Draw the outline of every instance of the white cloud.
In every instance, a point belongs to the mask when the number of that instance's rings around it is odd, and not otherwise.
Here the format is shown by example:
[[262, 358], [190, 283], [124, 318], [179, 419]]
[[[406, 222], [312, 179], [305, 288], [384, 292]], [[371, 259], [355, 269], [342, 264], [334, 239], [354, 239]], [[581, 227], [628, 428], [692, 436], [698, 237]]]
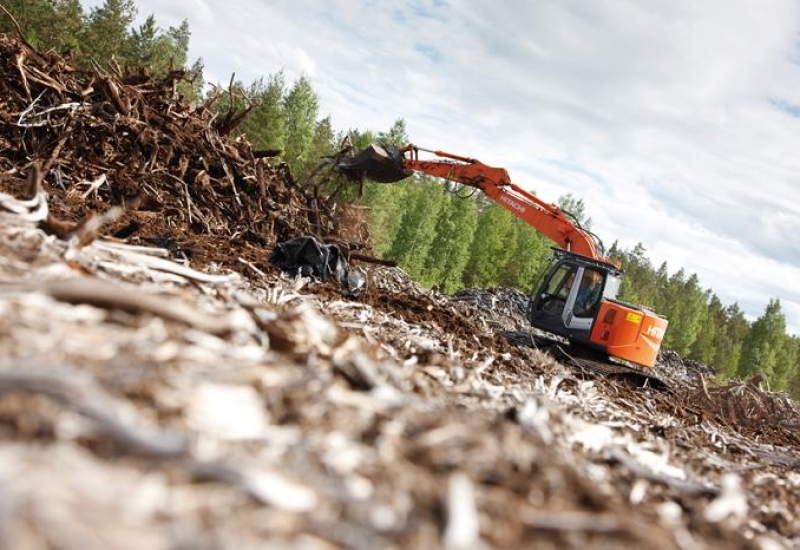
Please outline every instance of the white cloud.
[[448, 150], [508, 168], [514, 179], [552, 201], [567, 190], [585, 199], [596, 230], [608, 244], [616, 239], [628, 247], [642, 241], [655, 263], [698, 273], [704, 286], [711, 287], [727, 302], [738, 301], [751, 316], [759, 316], [770, 298], [780, 297], [794, 332], [800, 332], [800, 222], [800, 119], [796, 117], [800, 96], [797, 37], [800, 30], [800, 5], [794, 0], [679, 0], [648, 2], [597, 0], [479, 2], [475, 0], [405, 0], [396, 2], [280, 0], [138, 0], [141, 15], [154, 13], [162, 27], [190, 19], [192, 56], [205, 60], [207, 77], [225, 84], [234, 70], [245, 82], [283, 69], [289, 81], [304, 73], [312, 77], [323, 110], [338, 128], [387, 129], [396, 117], [406, 118], [411, 139], [421, 145]]

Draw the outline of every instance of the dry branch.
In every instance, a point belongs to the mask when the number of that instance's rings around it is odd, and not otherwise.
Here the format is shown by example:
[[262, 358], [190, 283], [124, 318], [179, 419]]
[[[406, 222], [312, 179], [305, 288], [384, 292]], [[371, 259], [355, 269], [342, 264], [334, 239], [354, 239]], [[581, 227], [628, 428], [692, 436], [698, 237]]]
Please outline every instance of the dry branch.
[[0, 368], [0, 393], [21, 392], [44, 395], [70, 408], [91, 421], [114, 441], [133, 453], [164, 458], [181, 456], [187, 454], [187, 443], [182, 436], [150, 428], [140, 419], [136, 420], [123, 419], [118, 412], [121, 407], [119, 403], [94, 383], [92, 379], [79, 370], [65, 367], [46, 367], [26, 364]]
[[212, 335], [224, 335], [230, 332], [231, 326], [227, 318], [205, 314], [195, 308], [176, 300], [145, 293], [137, 290], [97, 279], [82, 278], [68, 280], [26, 284], [8, 283], [0, 283], [0, 292], [36, 291], [45, 293], [57, 300], [74, 304], [86, 304], [105, 309], [116, 309], [135, 314], [145, 313], [154, 315], [192, 327]]

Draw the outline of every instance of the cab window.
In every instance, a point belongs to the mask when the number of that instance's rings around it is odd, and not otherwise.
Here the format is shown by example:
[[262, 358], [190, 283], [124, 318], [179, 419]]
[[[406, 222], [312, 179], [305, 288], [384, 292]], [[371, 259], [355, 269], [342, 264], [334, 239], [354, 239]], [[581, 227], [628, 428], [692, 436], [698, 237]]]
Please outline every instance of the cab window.
[[574, 279], [576, 270], [575, 270], [574, 266], [562, 265], [557, 270], [550, 279], [546, 290], [547, 294], [560, 297], [565, 299], [569, 293]]
[[603, 286], [603, 275], [598, 269], [585, 268], [574, 306], [574, 311], [577, 316], [591, 316], [594, 312], [602, 296]]

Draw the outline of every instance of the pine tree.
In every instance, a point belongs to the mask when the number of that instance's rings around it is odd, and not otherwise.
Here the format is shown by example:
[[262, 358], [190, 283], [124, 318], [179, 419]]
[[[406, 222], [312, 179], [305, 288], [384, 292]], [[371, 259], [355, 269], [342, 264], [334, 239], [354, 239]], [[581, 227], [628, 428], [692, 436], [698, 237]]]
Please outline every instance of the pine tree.
[[381, 256], [386, 255], [391, 249], [401, 224], [405, 211], [408, 206], [406, 202], [406, 194], [409, 188], [407, 183], [386, 184], [376, 183], [367, 183], [364, 187], [364, 197], [359, 201], [368, 207], [368, 216], [371, 240], [374, 250]]
[[610, 259], [617, 261], [622, 261], [622, 252], [620, 249], [619, 244], [616, 239], [608, 250], [607, 255]]
[[497, 286], [501, 272], [513, 253], [513, 247], [515, 231], [512, 215], [498, 205], [493, 204], [485, 209], [480, 213], [475, 237], [470, 250], [470, 257], [465, 269], [464, 282], [467, 287], [492, 287]]
[[184, 19], [178, 27], [170, 27], [164, 35], [170, 39], [172, 50], [171, 54], [173, 67], [178, 68], [186, 66], [188, 61], [188, 57], [189, 43], [191, 34], [188, 20]]
[[424, 273], [425, 263], [434, 239], [436, 226], [439, 213], [445, 201], [444, 191], [441, 185], [437, 185], [435, 180], [424, 176], [408, 185], [404, 199], [405, 207], [399, 228], [389, 251], [389, 255], [414, 278], [420, 278]]
[[669, 322], [669, 326], [662, 344], [665, 348], [674, 350], [680, 352], [677, 347], [681, 338], [680, 332], [682, 329], [682, 321], [684, 306], [682, 293], [686, 283], [684, 270], [681, 268], [668, 278], [666, 288], [663, 289], [663, 301], [667, 307], [659, 313], [668, 317]]
[[738, 375], [745, 378], [757, 373], [763, 374], [770, 382], [780, 384], [783, 380], [775, 377], [781, 375], [781, 367], [778, 363], [782, 350], [782, 346], [785, 339], [786, 324], [784, 315], [781, 311], [779, 299], [772, 299], [768, 304], [764, 314], [753, 323], [743, 342]]
[[515, 232], [513, 252], [500, 274], [498, 284], [502, 286], [516, 288], [528, 293], [532, 292], [537, 285], [544, 272], [549, 266], [552, 242], [525, 222], [514, 219]]
[[[269, 150], [283, 152], [285, 145], [285, 134], [286, 120], [284, 115], [283, 106], [286, 92], [283, 72], [279, 71], [269, 77], [265, 85], [263, 78], [258, 79], [249, 85], [246, 89], [240, 84], [241, 89], [249, 104], [256, 104], [249, 116], [239, 128], [247, 137], [254, 149], [259, 150]], [[243, 108], [244, 104], [240, 103], [238, 108]]]
[[[266, 107], [264, 99], [267, 90], [262, 77], [245, 86], [241, 81], [236, 81], [230, 89], [224, 92], [217, 104], [217, 110], [222, 113], [226, 112], [231, 101], [237, 112], [247, 108], [251, 109], [249, 114], [236, 129], [236, 134], [245, 134], [248, 140], [255, 150], [268, 149], [263, 145], [267, 140], [266, 135], [269, 128], [266, 123], [265, 116]], [[281, 128], [284, 122], [281, 118]]]
[[591, 228], [592, 222], [591, 218], [587, 217], [585, 204], [583, 199], [575, 196], [571, 193], [567, 193], [558, 198], [556, 205], [576, 222], [580, 226], [587, 230]]
[[285, 79], [283, 72], [279, 71], [268, 78], [266, 89], [262, 96], [261, 113], [261, 118], [263, 125], [263, 139], [260, 144], [261, 148], [281, 151], [285, 151], [286, 129], [286, 118], [283, 111], [284, 97], [286, 93]]
[[79, 39], [84, 22], [84, 12], [79, 0], [57, 0], [50, 2], [52, 9], [51, 19], [40, 31], [41, 43], [39, 47], [43, 49], [54, 49], [59, 51], [68, 50], [80, 50], [80, 44]]
[[128, 30], [136, 17], [137, 11], [134, 0], [106, 0], [102, 6], [91, 9], [87, 18], [81, 38], [81, 44], [82, 50], [101, 62], [105, 62], [113, 58], [123, 64], [129, 59], [133, 49], [133, 41]]
[[667, 315], [670, 322], [670, 326], [664, 340], [664, 346], [673, 349], [682, 355], [689, 355], [692, 345], [701, 329], [703, 317], [705, 313], [707, 296], [700, 287], [697, 275], [693, 274], [687, 279], [683, 281], [683, 270], [681, 269], [669, 279], [668, 296], [671, 301], [672, 307], [667, 310]]
[[[79, 0], [3, 0], [2, 4], [14, 17], [20, 25], [25, 39], [34, 47], [40, 50], [48, 50], [53, 49], [57, 51], [81, 49], [79, 39], [83, 27], [84, 13]], [[12, 21], [4, 14], [0, 14], [0, 33], [12, 34], [16, 31]]]
[[158, 28], [154, 15], [150, 15], [143, 24], [131, 31], [130, 41], [124, 61], [128, 65], [145, 68], [155, 75], [165, 75], [170, 68], [180, 68], [186, 65], [188, 56], [189, 32], [188, 22], [184, 20], [178, 28], [171, 28], [165, 33]]
[[714, 358], [714, 344], [717, 331], [717, 327], [721, 319], [722, 306], [717, 296], [713, 295], [708, 298], [708, 307], [703, 308], [699, 321], [699, 329], [695, 339], [690, 348], [689, 358], [708, 364], [712, 362]]
[[794, 367], [790, 376], [787, 389], [791, 396], [796, 400], [800, 400], [800, 337], [796, 336], [791, 336], [787, 338], [788, 342], [787, 348], [794, 351], [793, 363]]
[[433, 242], [425, 264], [423, 281], [427, 284], [437, 284], [445, 293], [451, 293], [463, 287], [462, 275], [469, 258], [469, 251], [474, 238], [478, 220], [477, 208], [474, 201], [468, 197], [461, 197], [454, 194], [447, 196], [438, 218]]
[[315, 127], [311, 150], [311, 158], [318, 162], [322, 157], [330, 155], [334, 152], [335, 145], [334, 140], [334, 133], [330, 117], [328, 116], [317, 122]]
[[638, 243], [631, 252], [619, 252], [625, 273], [619, 295], [620, 299], [631, 303], [654, 307], [657, 294], [655, 273], [650, 262], [645, 255], [645, 249], [642, 243]]
[[318, 112], [318, 99], [310, 81], [306, 76], [302, 76], [294, 84], [286, 96], [283, 105], [283, 110], [286, 123], [285, 128], [285, 159], [291, 167], [296, 180], [303, 181], [319, 161], [311, 157]]
[[371, 144], [376, 142], [377, 139], [373, 131], [369, 130], [365, 131], [355, 130], [349, 130], [347, 135], [355, 151], [361, 151]]
[[56, 0], [52, 2], [54, 10], [52, 23], [49, 27], [47, 35], [48, 47], [56, 49], [60, 51], [67, 50], [80, 50], [79, 38], [84, 24], [85, 15], [80, 0]]
[[750, 329], [749, 325], [737, 303], [723, 308], [721, 319], [717, 326], [714, 347], [714, 357], [712, 362], [721, 378], [730, 378], [738, 376], [738, 369], [741, 353], [742, 344]]
[[776, 365], [774, 371], [774, 376], [771, 382], [771, 387], [777, 391], [782, 391], [790, 387], [798, 372], [798, 362], [800, 362], [800, 341], [798, 338], [789, 336], [784, 333], [779, 353], [776, 359]]
[[406, 124], [404, 118], [398, 118], [387, 132], [380, 132], [377, 137], [377, 142], [384, 145], [391, 145], [398, 147], [405, 145], [409, 142], [407, 134]]
[[669, 300], [667, 296], [667, 292], [669, 285], [669, 278], [667, 262], [663, 262], [655, 272], [654, 283], [654, 293], [652, 305], [656, 311], [664, 313], [668, 310], [669, 304]]

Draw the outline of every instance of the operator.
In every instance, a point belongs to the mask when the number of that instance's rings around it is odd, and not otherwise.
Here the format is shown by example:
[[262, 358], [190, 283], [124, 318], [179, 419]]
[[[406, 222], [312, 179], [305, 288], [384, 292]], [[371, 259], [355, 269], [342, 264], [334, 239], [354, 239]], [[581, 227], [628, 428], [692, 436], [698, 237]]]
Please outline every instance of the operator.
[[601, 283], [602, 277], [599, 272], [587, 270], [576, 299], [574, 310], [576, 315], [586, 316], [591, 314], [593, 309], [600, 298], [602, 287]]

